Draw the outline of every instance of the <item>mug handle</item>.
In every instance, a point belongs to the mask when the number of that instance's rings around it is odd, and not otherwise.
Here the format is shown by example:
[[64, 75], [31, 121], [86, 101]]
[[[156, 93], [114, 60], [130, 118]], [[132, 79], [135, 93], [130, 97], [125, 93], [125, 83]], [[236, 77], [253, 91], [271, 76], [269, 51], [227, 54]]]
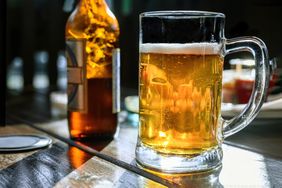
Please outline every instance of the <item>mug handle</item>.
[[247, 104], [240, 114], [236, 116], [229, 120], [222, 120], [223, 126], [223, 139], [238, 132], [247, 126], [257, 115], [262, 105], [265, 100], [269, 82], [270, 73], [269, 60], [267, 48], [263, 41], [261, 39], [254, 37], [237, 37], [239, 38], [226, 39], [226, 49], [225, 54], [229, 54], [243, 51], [251, 53], [253, 55], [255, 62], [255, 81], [253, 87], [252, 93], [249, 100]]

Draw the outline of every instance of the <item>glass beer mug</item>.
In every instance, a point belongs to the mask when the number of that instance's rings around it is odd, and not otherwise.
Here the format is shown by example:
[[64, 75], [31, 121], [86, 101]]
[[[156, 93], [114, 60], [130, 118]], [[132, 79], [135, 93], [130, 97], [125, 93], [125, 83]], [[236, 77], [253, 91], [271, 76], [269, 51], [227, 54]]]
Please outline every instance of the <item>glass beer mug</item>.
[[[269, 63], [267, 49], [263, 41], [255, 37], [243, 37], [231, 39], [226, 39], [224, 35], [225, 15], [221, 13], [198, 11], [155, 11], [140, 14], [139, 79], [139, 132], [136, 150], [136, 159], [139, 166], [166, 173], [183, 173], [197, 171], [208, 170], [221, 165], [223, 155], [222, 148], [222, 143], [225, 138], [239, 131], [248, 125], [258, 113], [265, 99], [269, 76]], [[225, 120], [221, 117], [222, 79], [224, 56], [235, 52], [246, 51], [252, 54], [256, 63], [256, 79], [251, 97], [244, 110], [237, 116], [229, 120]]]

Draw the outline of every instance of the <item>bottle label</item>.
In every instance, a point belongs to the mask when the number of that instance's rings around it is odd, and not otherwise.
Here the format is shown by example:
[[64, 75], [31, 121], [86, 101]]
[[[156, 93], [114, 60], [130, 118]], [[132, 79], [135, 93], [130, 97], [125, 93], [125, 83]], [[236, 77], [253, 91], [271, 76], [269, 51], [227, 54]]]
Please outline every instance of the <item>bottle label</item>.
[[87, 113], [88, 109], [87, 100], [88, 99], [87, 94], [87, 88], [86, 69], [86, 65], [85, 44], [85, 40], [67, 40], [66, 43], [66, 47], [67, 69], [67, 73], [68, 87], [67, 91], [68, 97], [68, 110], [71, 111], [75, 111], [85, 113]]
[[116, 113], [120, 111], [120, 50], [121, 49], [117, 48], [112, 51], [112, 89], [113, 95], [112, 93], [113, 99], [112, 98], [113, 103], [112, 108], [113, 113]]

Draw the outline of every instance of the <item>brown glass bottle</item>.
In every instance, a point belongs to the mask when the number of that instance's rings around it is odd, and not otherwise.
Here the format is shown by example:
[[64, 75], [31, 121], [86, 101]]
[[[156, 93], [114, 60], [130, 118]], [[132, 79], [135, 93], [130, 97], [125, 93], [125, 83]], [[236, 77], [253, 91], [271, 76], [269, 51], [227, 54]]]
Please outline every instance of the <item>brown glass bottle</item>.
[[102, 139], [111, 137], [115, 134], [117, 125], [117, 116], [118, 90], [116, 81], [118, 80], [119, 70], [117, 67], [118, 58], [113, 58], [117, 51], [118, 46], [119, 28], [117, 20], [108, 7], [105, 0], [81, 0], [74, 11], [69, 18], [66, 25], [66, 54], [68, 62], [68, 122], [71, 137], [75, 139]]

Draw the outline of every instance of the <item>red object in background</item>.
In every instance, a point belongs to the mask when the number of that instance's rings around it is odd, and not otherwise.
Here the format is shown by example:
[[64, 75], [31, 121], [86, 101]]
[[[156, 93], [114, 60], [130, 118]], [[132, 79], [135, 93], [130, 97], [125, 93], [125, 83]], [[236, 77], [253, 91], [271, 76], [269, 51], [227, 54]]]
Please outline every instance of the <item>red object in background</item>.
[[239, 105], [240, 104], [244, 104], [248, 102], [251, 95], [254, 81], [252, 80], [236, 79], [235, 82], [235, 89]]
[[[254, 82], [254, 80], [246, 80], [238, 78], [236, 79], [235, 80], [235, 89], [239, 105], [240, 104], [244, 104], [248, 102], [251, 95]], [[269, 86], [267, 94], [268, 95], [271, 90], [275, 85], [275, 83], [278, 77], [277, 75], [273, 75], [269, 83]]]

